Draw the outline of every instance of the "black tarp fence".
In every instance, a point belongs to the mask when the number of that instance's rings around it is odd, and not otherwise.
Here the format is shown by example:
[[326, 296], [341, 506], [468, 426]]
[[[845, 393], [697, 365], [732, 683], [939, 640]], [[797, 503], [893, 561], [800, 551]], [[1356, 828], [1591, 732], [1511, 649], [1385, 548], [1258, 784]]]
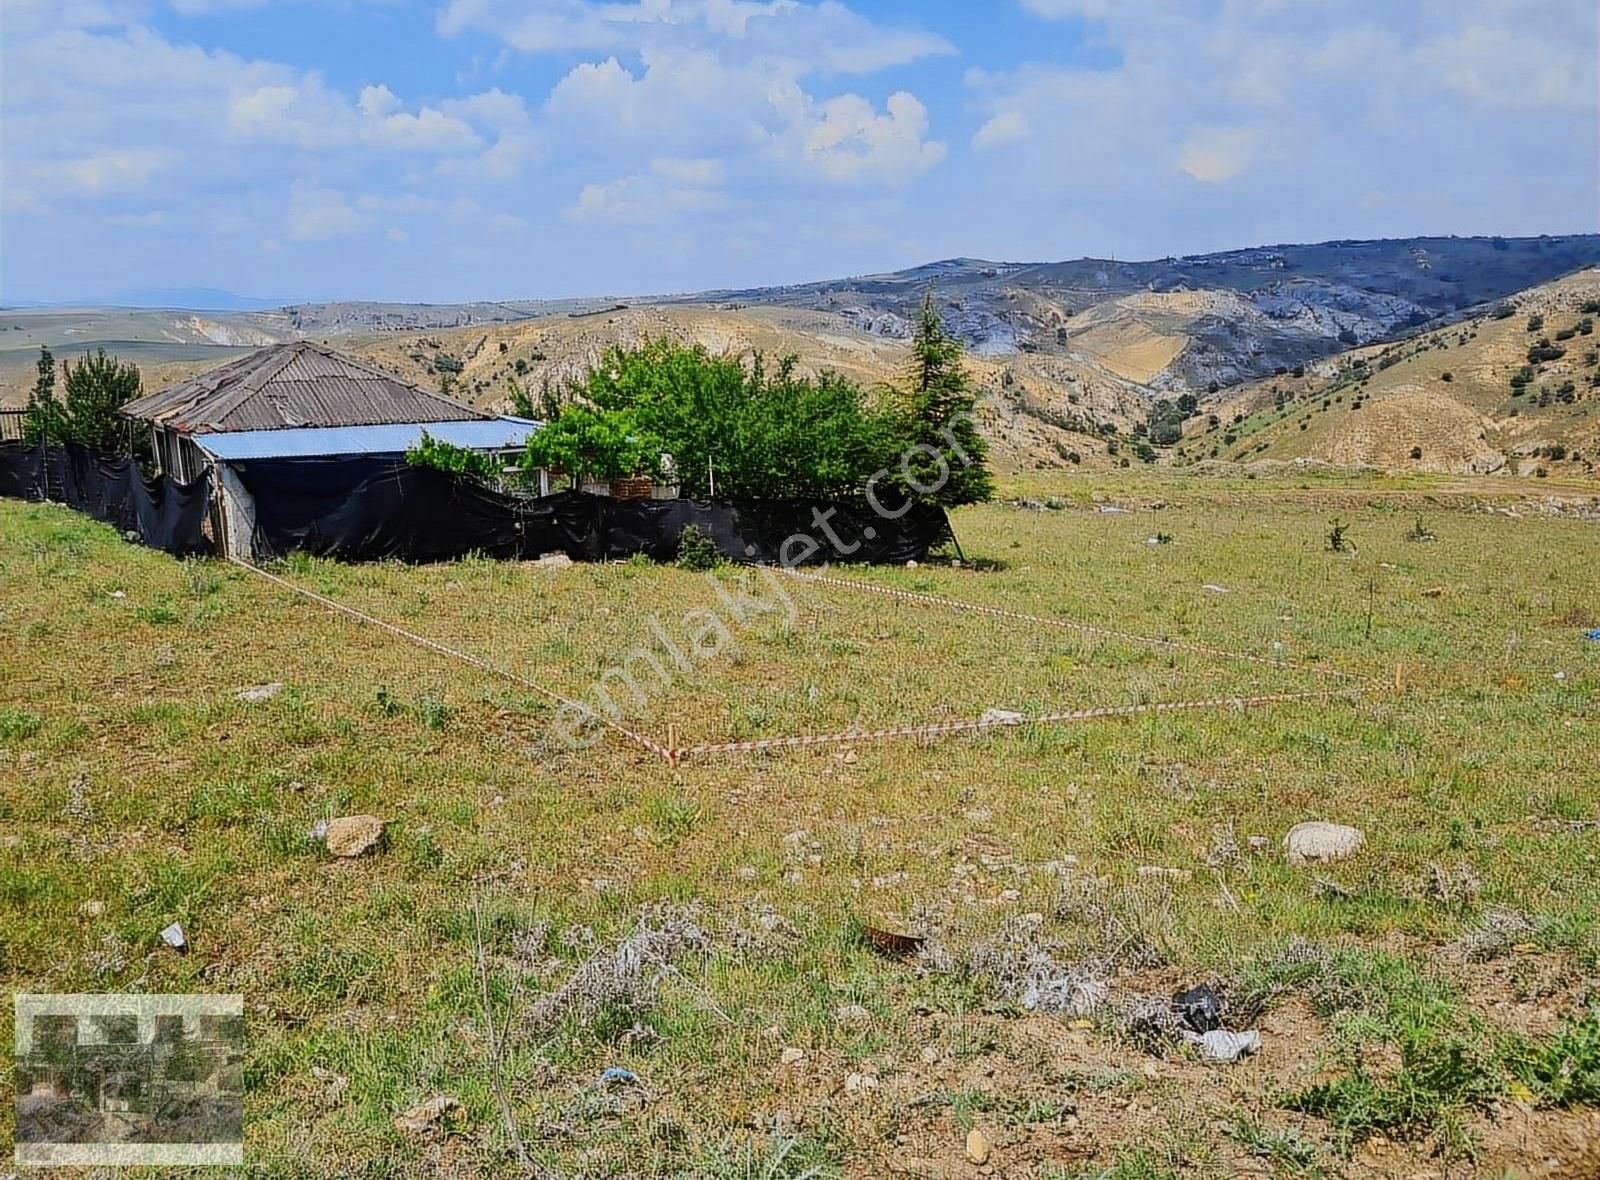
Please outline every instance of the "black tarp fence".
[[863, 502], [624, 500], [573, 492], [532, 499], [504, 495], [449, 474], [378, 456], [236, 461], [229, 466], [253, 500], [255, 553], [266, 558], [299, 551], [351, 560], [397, 559], [412, 562], [450, 560], [471, 552], [516, 560], [558, 551], [582, 561], [620, 559], [641, 553], [659, 561], [675, 558], [683, 529], [693, 524], [712, 539], [724, 556], [733, 561], [798, 565], [831, 562], [901, 563], [926, 559], [927, 553], [953, 537], [943, 509], [916, 501], [892, 519]]
[[207, 527], [211, 505], [210, 475], [206, 473], [191, 483], [181, 484], [165, 475], [146, 479], [131, 458], [110, 456], [76, 445], [44, 447], [8, 439], [0, 442], [0, 496], [60, 502], [115, 526], [119, 531], [137, 536], [143, 544], [180, 556], [212, 553], [216, 549]]

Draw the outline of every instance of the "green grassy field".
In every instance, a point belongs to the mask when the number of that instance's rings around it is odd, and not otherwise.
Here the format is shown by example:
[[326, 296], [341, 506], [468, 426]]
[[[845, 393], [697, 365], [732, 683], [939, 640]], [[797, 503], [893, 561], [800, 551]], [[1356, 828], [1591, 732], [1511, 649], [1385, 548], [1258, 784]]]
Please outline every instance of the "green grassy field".
[[[659, 628], [678, 642], [719, 611], [730, 641], [628, 705], [628, 726], [681, 744], [1136, 702], [1287, 691], [1323, 683], [1301, 663], [1404, 683], [1354, 699], [1196, 712], [667, 764], [615, 737], [569, 749], [549, 698], [337, 614], [233, 566], [167, 560], [61, 508], [0, 502], [0, 976], [10, 991], [241, 991], [249, 1013], [247, 1159], [268, 1175], [978, 1176], [965, 1136], [976, 1127], [992, 1146], [984, 1174], [1040, 1177], [1589, 1175], [1599, 1166], [1600, 644], [1600, 533], [1592, 522], [1466, 512], [1466, 498], [1344, 480], [1296, 489], [1187, 480], [1094, 483], [1038, 475], [1017, 490], [1062, 499], [1058, 511], [990, 505], [956, 514], [969, 565], [848, 572], [881, 585], [1259, 655], [1253, 664], [944, 611], [832, 587], [784, 583], [794, 606], [733, 621], [705, 575], [635, 564], [553, 569], [472, 561], [422, 568], [294, 560], [272, 568], [287, 579], [578, 700]], [[1234, 1066], [1208, 1066], [1171, 1038], [1146, 1001], [1200, 980], [1218, 985], [1238, 1026], [1262, 1030], [1261, 1054]], [[1308, 870], [1285, 864], [1283, 834], [1306, 818], [1359, 825], [1368, 843], [1352, 860]], [[361, 860], [335, 860], [308, 833], [317, 820], [367, 811], [389, 821], [384, 847]], [[1059, 976], [1105, 983], [1107, 999], [1083, 1016], [1040, 1009], [1025, 984]], [[461, 1120], [422, 1138], [396, 1130], [394, 1116], [441, 1090], [463, 1102]], [[886, 958], [861, 933], [868, 924], [929, 936], [918, 959]], [[156, 934], [177, 919], [194, 948], [180, 958]], [[1354, 553], [1326, 551], [1333, 517], [1346, 521]], [[286, 687], [257, 704], [235, 694], [270, 681]], [[606, 1066], [630, 1069], [641, 1084], [601, 1085]], [[1091, 492], [1130, 511], [1091, 512]]]

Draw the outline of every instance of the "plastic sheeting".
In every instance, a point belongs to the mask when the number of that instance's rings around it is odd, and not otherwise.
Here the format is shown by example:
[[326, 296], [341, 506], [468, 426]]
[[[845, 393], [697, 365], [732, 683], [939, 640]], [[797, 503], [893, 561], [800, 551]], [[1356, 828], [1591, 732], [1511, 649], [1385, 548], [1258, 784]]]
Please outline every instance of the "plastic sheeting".
[[61, 502], [139, 538], [144, 544], [180, 556], [214, 552], [214, 544], [206, 529], [211, 503], [210, 477], [206, 474], [186, 485], [162, 475], [147, 480], [128, 457], [107, 455], [76, 445], [46, 448], [10, 441], [0, 443], [0, 496]]
[[244, 461], [228, 465], [253, 499], [256, 525], [254, 547], [258, 556], [279, 556], [296, 550], [351, 560], [395, 559], [413, 562], [449, 560], [474, 552], [497, 558], [530, 558], [559, 551], [576, 560], [622, 559], [637, 553], [665, 561], [676, 557], [680, 534], [691, 523], [707, 534], [730, 561], [795, 565], [847, 562], [901, 563], [921, 559], [952, 535], [943, 509], [916, 502], [892, 520], [862, 504], [802, 501], [712, 502], [681, 500], [622, 500], [572, 492], [532, 500], [506, 496], [449, 474], [389, 460], [353, 458]]

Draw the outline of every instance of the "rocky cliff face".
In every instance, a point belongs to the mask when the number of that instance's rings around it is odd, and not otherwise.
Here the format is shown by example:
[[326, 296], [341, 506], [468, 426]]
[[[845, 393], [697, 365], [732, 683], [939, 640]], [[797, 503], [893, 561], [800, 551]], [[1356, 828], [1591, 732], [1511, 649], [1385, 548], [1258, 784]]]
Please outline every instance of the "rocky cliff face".
[[[860, 325], [895, 336], [927, 290], [934, 293], [946, 324], [979, 355], [1088, 351], [1117, 371], [1147, 368], [1105, 349], [1105, 339], [1119, 318], [1188, 342], [1145, 380], [1157, 390], [1202, 392], [1291, 369], [1348, 349], [1447, 322], [1470, 309], [1600, 261], [1600, 234], [1537, 238], [1428, 238], [1287, 245], [1141, 262], [1085, 259], [1070, 262], [1027, 264], [955, 259], [898, 272], [801, 285], [728, 292], [686, 299], [810, 308], [847, 316]], [[1142, 296], [1190, 296], [1156, 305]]]

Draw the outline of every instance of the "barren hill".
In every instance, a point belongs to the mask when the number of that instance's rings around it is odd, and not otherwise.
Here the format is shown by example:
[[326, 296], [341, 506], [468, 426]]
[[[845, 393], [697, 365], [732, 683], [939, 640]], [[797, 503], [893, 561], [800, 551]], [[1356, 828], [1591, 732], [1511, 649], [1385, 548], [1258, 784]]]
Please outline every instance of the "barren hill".
[[1358, 349], [1307, 368], [1303, 377], [1287, 374], [1248, 385], [1213, 409], [1214, 425], [1204, 416], [1191, 422], [1182, 450], [1185, 459], [1310, 460], [1341, 466], [1373, 466], [1391, 470], [1592, 474], [1600, 463], [1600, 271], [1591, 269], [1524, 291], [1480, 315], [1386, 345]]

